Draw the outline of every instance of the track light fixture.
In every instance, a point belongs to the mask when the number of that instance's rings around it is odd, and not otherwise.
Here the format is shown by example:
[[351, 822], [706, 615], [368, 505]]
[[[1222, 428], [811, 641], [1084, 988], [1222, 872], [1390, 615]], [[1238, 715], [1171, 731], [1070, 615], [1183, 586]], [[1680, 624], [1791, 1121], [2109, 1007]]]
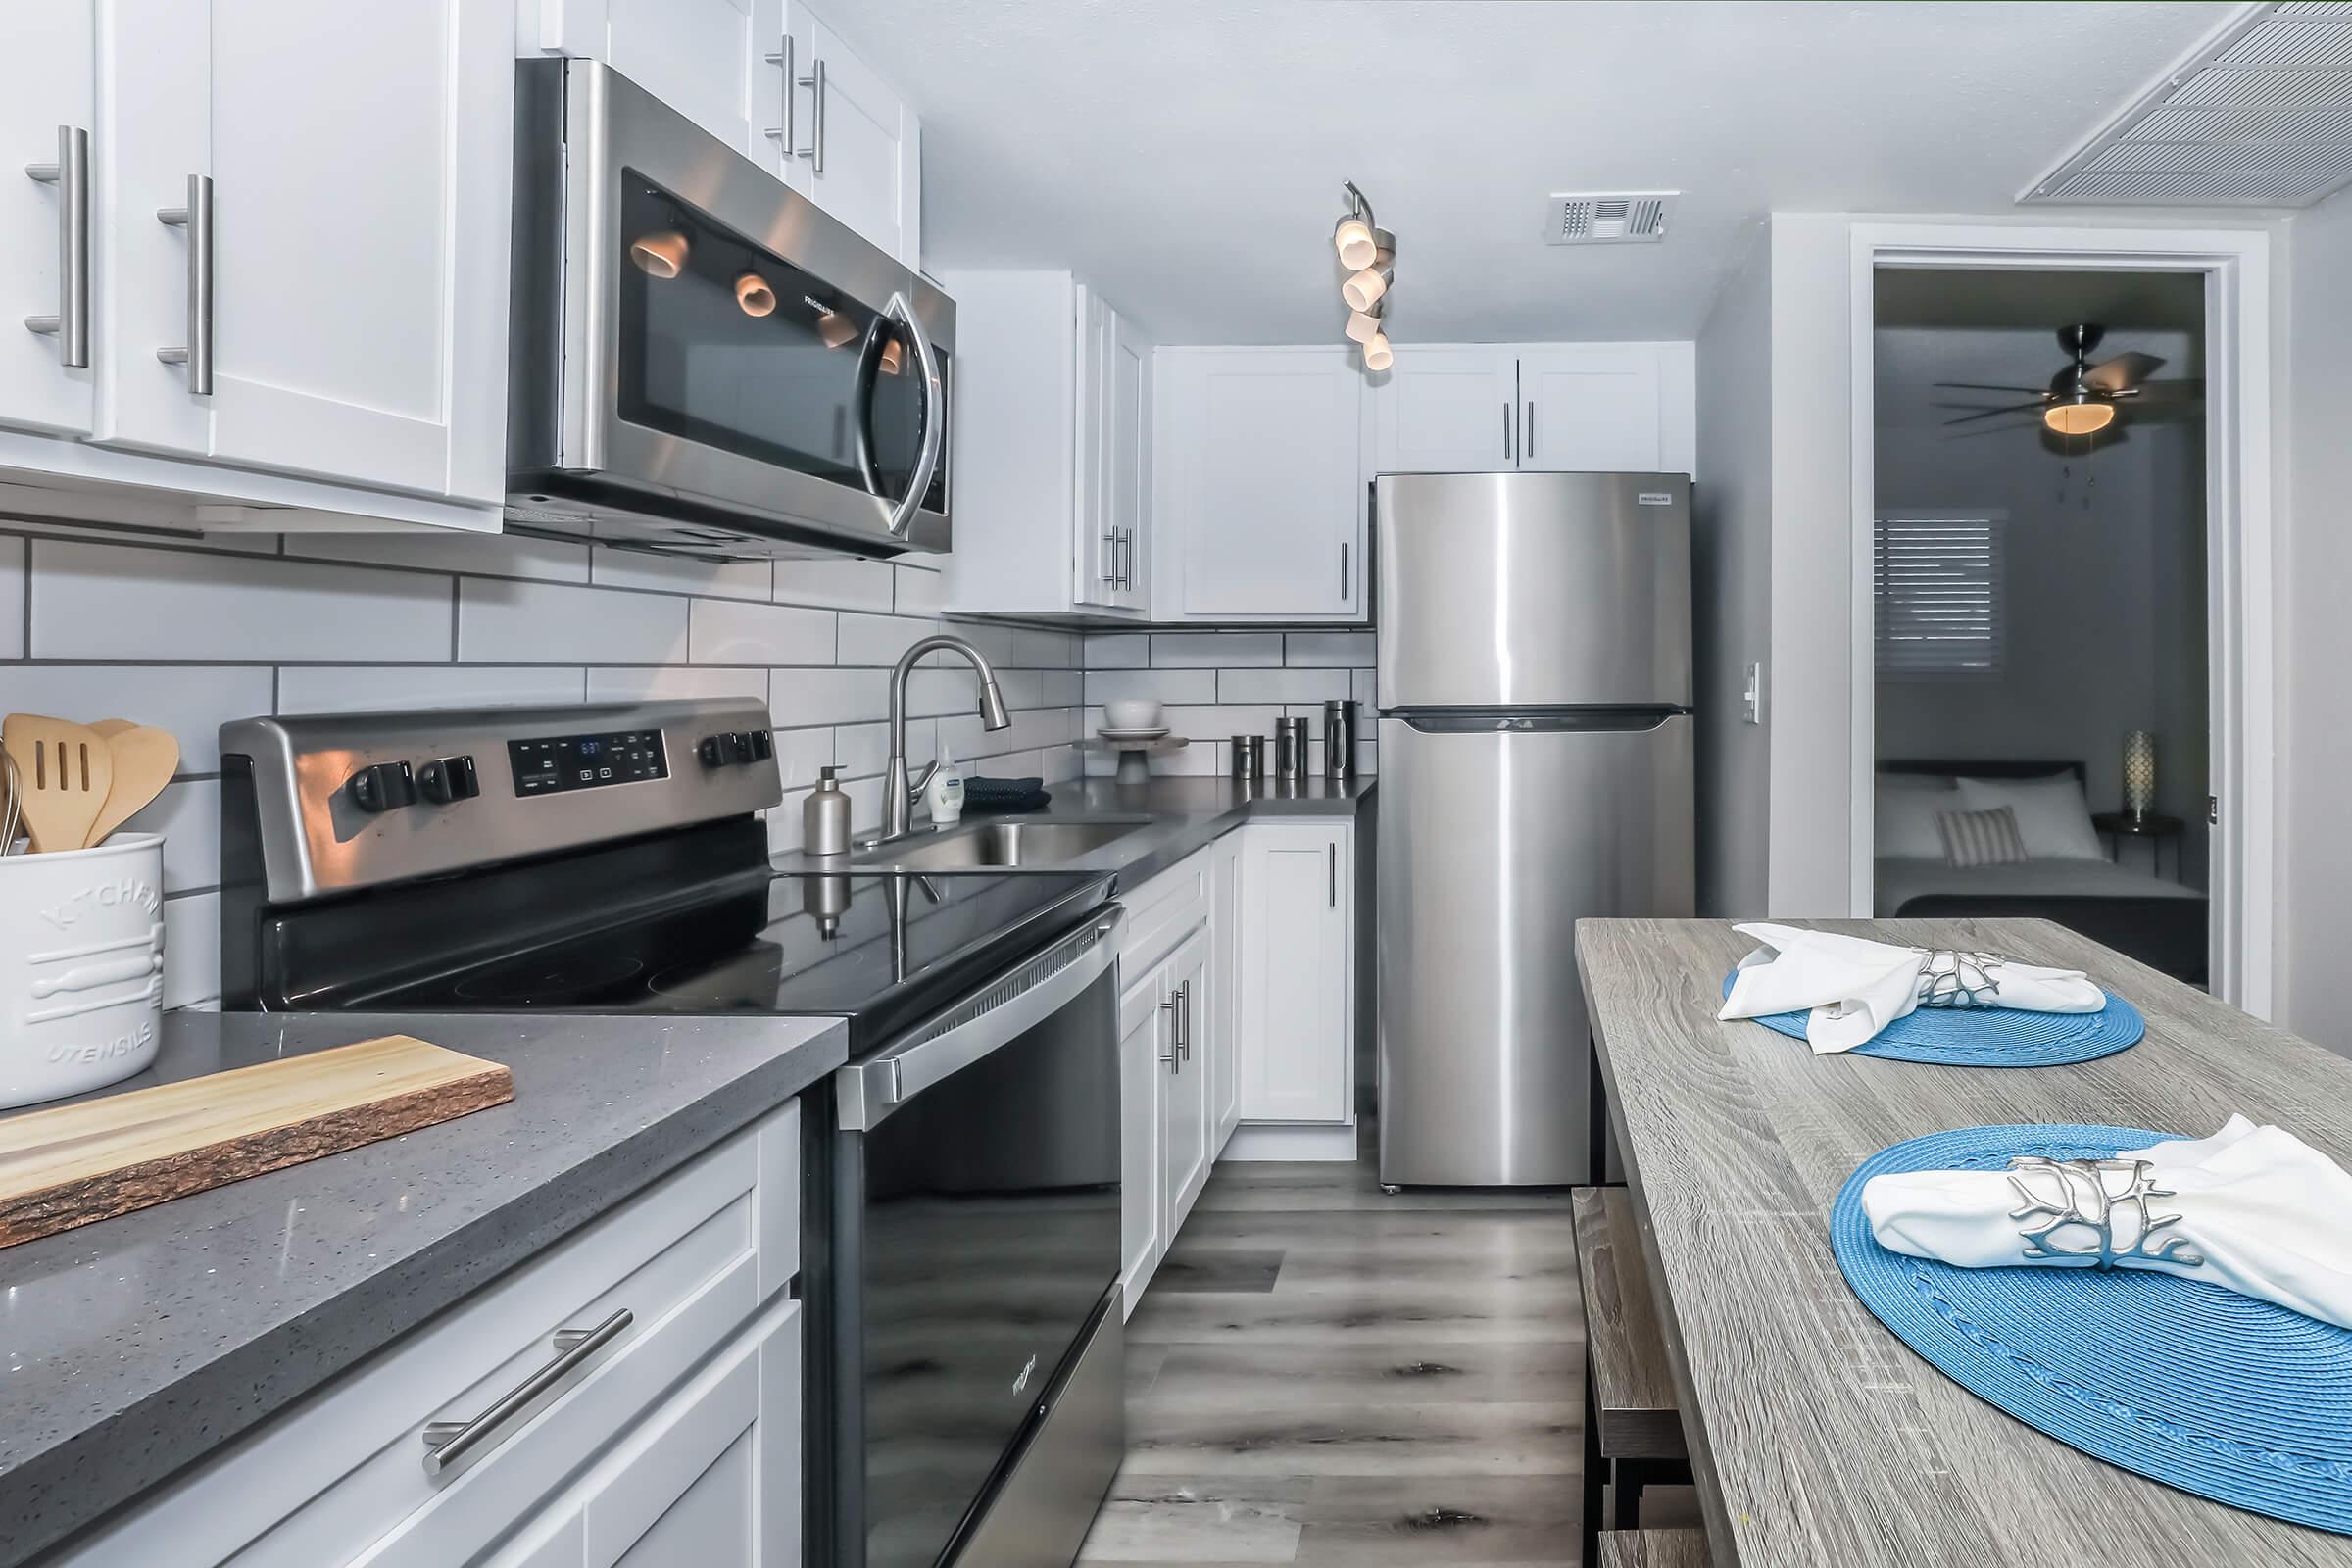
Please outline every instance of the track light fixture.
[[1366, 368], [1377, 371], [1389, 368], [1394, 359], [1382, 325], [1394, 278], [1395, 236], [1378, 226], [1370, 203], [1351, 181], [1343, 182], [1349, 207], [1334, 226], [1333, 240], [1338, 259], [1348, 273], [1340, 291], [1349, 313], [1345, 331], [1347, 338], [1363, 346]]

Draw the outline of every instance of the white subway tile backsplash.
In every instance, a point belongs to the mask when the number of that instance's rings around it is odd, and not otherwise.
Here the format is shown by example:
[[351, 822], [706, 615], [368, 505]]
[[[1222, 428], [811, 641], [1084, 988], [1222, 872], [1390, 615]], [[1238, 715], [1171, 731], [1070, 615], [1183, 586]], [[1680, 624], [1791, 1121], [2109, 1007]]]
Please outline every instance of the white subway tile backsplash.
[[1358, 714], [1359, 728], [1363, 727], [1370, 714], [1369, 710], [1377, 700], [1377, 671], [1370, 668], [1360, 668], [1351, 672], [1352, 698], [1367, 710]]
[[[884, 773], [889, 754], [889, 725], [885, 722], [842, 727], [832, 730], [835, 764], [840, 767], [844, 778], [864, 778]], [[918, 770], [937, 757], [938, 725], [931, 720], [912, 720], [906, 724], [906, 746], [909, 770]]]
[[772, 718], [778, 727], [848, 724], [872, 721], [888, 715], [887, 670], [821, 668], [778, 668], [771, 671], [769, 700]]
[[774, 563], [773, 598], [776, 602], [815, 607], [889, 612], [897, 596], [895, 567], [886, 563], [862, 560], [787, 560]]
[[672, 663], [686, 662], [688, 601], [679, 598], [587, 587], [468, 577], [460, 579], [458, 658], [463, 662], [584, 663]]
[[696, 600], [692, 602], [692, 662], [699, 664], [826, 665], [834, 662], [836, 615], [830, 611], [724, 600]]
[[[940, 631], [939, 622], [931, 619], [846, 612], [840, 615], [839, 647], [835, 662], [844, 666], [892, 667], [911, 645]], [[958, 664], [964, 662], [951, 655], [935, 656], [942, 664], [953, 659]]]
[[778, 730], [774, 732], [776, 760], [783, 787], [791, 791], [811, 786], [816, 782], [818, 769], [836, 762], [835, 731], [821, 728]]
[[1350, 697], [1350, 675], [1347, 669], [1227, 669], [1216, 673], [1217, 702], [1224, 703], [1252, 703], [1310, 704]]
[[429, 665], [292, 665], [278, 672], [276, 710], [282, 714], [572, 703], [582, 700], [583, 671], [573, 666]]
[[1219, 673], [1212, 669], [1139, 669], [1131, 670], [1090, 670], [1085, 679], [1085, 698], [1090, 707], [1126, 699], [1155, 700], [1168, 705], [1216, 703]]
[[214, 888], [220, 884], [220, 782], [210, 779], [173, 782], [154, 802], [128, 819], [121, 832], [164, 834], [164, 876], [167, 895]]
[[272, 662], [447, 658], [450, 638], [450, 582], [446, 577], [200, 551], [126, 548], [74, 541], [34, 539], [30, 549], [31, 657], [43, 659], [176, 660]]
[[711, 562], [597, 545], [591, 564], [591, 580], [600, 586], [668, 593], [765, 601], [771, 597], [772, 567], [768, 561], [739, 561]]
[[766, 668], [669, 666], [593, 668], [587, 671], [587, 699], [592, 702], [623, 702], [700, 698], [747, 698], [765, 703], [771, 686]]
[[124, 663], [100, 665], [28, 664], [0, 667], [0, 711], [22, 710], [86, 722], [118, 716], [171, 730], [180, 746], [182, 775], [219, 772], [218, 730], [222, 723], [237, 718], [267, 714], [272, 710], [273, 671], [268, 666], [145, 665]]
[[1294, 667], [1355, 667], [1371, 662], [1374, 652], [1373, 634], [1366, 631], [1344, 631], [1340, 632], [1295, 632], [1286, 634], [1285, 663]]
[[421, 532], [382, 534], [299, 534], [289, 538], [288, 557], [397, 566], [446, 572], [580, 583], [589, 581], [589, 546], [505, 534], [471, 534], [438, 528]]
[[1151, 662], [1150, 650], [1152, 638], [1142, 634], [1091, 635], [1085, 638], [1085, 667], [1090, 670], [1139, 668], [1147, 666]]
[[168, 1008], [190, 1006], [220, 997], [220, 894], [204, 893], [183, 897], [168, 897], [164, 905], [166, 939], [163, 1004]]
[[0, 535], [0, 659], [22, 658], [24, 654], [25, 603], [24, 599], [26, 540]]
[[1043, 672], [1045, 700], [1051, 706], [1072, 707], [1080, 705], [1084, 702], [1084, 672], [1077, 670], [1051, 670]]
[[1156, 667], [1230, 667], [1280, 666], [1284, 662], [1284, 639], [1281, 633], [1198, 633], [1190, 634], [1153, 634], [1151, 638], [1151, 663]]

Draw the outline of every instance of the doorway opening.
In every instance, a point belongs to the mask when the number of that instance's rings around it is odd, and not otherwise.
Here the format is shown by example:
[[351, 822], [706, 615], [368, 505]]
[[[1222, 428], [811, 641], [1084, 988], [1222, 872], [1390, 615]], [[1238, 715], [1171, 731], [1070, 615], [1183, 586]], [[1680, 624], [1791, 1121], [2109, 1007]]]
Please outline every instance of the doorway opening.
[[1880, 267], [1874, 276], [1870, 620], [1871, 910], [1878, 915], [2045, 916], [2195, 985], [2212, 979], [2212, 624], [2207, 468], [2207, 279], [2196, 271]]

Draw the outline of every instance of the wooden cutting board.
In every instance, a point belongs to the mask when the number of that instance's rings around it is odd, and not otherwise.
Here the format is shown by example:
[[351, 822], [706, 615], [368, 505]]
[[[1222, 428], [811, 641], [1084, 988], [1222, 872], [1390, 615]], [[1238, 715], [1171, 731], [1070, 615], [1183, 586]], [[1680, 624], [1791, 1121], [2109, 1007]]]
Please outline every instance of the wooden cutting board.
[[510, 1069], [401, 1034], [207, 1076], [0, 1118], [0, 1247], [10, 1246], [438, 1123], [513, 1099]]

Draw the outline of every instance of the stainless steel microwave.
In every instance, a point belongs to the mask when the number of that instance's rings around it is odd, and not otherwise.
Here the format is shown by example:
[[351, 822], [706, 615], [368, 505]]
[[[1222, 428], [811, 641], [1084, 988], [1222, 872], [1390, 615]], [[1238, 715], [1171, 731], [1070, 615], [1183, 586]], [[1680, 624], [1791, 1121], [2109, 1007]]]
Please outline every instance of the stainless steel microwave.
[[579, 60], [533, 60], [518, 65], [506, 514], [510, 528], [702, 558], [944, 552], [951, 546], [949, 413], [956, 307], [944, 293], [707, 131], [601, 64]]

